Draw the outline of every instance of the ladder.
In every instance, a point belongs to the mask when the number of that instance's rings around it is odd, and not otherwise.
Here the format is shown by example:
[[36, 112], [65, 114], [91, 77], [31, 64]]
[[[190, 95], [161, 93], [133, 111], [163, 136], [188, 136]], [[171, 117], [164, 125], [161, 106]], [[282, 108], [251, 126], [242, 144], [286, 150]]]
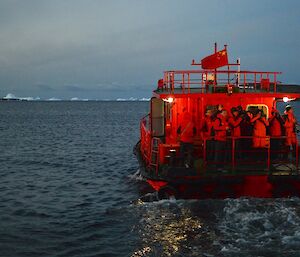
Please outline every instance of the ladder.
[[158, 147], [160, 143], [160, 138], [154, 137], [153, 137], [151, 141], [151, 145], [150, 160], [149, 164], [150, 168], [154, 167], [155, 169], [156, 175], [158, 175], [158, 171], [159, 157], [159, 147]]

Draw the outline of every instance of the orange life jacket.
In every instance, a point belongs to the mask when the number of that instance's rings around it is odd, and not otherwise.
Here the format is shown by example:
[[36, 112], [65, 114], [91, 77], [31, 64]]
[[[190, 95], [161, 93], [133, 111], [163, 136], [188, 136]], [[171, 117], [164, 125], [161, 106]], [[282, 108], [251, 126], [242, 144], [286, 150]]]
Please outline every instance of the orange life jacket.
[[225, 119], [222, 120], [221, 118], [217, 117], [212, 123], [212, 127], [215, 133], [214, 138], [217, 141], [226, 141], [227, 137], [227, 130], [228, 124]]
[[283, 136], [282, 135], [282, 129], [280, 121], [274, 116], [271, 116], [269, 120], [270, 126], [269, 128], [270, 136], [277, 137]]
[[264, 148], [269, 146], [269, 138], [266, 138], [266, 126], [268, 125], [268, 121], [264, 122], [260, 119], [258, 119], [254, 122], [253, 135], [253, 147], [256, 148]]
[[295, 130], [295, 125], [297, 121], [296, 122], [295, 116], [291, 113], [287, 112], [286, 117], [285, 123], [284, 124], [286, 135], [286, 145], [290, 146], [296, 144], [297, 142], [297, 140]]

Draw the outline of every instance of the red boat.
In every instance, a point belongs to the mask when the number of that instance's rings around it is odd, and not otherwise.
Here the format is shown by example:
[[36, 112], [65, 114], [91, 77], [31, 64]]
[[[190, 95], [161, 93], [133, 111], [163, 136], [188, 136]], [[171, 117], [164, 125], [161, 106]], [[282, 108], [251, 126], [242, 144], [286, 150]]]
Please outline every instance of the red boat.
[[300, 196], [299, 149], [297, 135], [297, 122], [292, 110], [296, 109], [297, 101], [300, 97], [300, 86], [284, 84], [277, 79], [281, 72], [241, 71], [239, 59], [233, 63], [228, 62], [226, 44], [223, 50], [218, 51], [216, 43], [214, 53], [197, 63], [193, 60], [191, 65], [202, 69], [164, 71], [164, 77], [159, 80], [150, 102], [150, 113], [141, 119], [140, 126], [140, 140], [134, 149], [140, 165], [140, 173], [157, 193], [159, 198], [173, 197], [188, 199], [254, 197], [270, 198], [275, 197]]

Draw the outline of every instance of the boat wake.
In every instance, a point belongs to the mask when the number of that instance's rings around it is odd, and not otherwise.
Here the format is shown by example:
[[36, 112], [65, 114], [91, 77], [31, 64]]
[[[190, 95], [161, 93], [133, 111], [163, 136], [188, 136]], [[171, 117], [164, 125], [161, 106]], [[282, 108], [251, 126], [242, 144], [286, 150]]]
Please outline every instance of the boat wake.
[[139, 169], [133, 174], [128, 175], [128, 178], [133, 181], [145, 181], [145, 178], [143, 178], [140, 172], [140, 169]]
[[243, 253], [243, 256], [278, 256], [284, 254], [284, 256], [299, 256], [294, 254], [299, 253], [300, 249], [300, 212], [298, 207], [300, 202], [299, 198], [270, 200], [253, 199], [245, 198], [243, 199], [227, 200], [221, 216], [217, 225], [220, 235], [214, 243], [219, 246], [224, 256], [242, 256], [239, 254]]
[[132, 256], [213, 256], [236, 257], [245, 256], [249, 257], [256, 256], [289, 256], [294, 257], [299, 256], [300, 248], [300, 219], [299, 198], [283, 199], [269, 199], [242, 198], [238, 199], [214, 200], [165, 200], [144, 202], [141, 198], [138, 203], [131, 205], [139, 219], [139, 223], [134, 227], [133, 232], [138, 234], [141, 241]]

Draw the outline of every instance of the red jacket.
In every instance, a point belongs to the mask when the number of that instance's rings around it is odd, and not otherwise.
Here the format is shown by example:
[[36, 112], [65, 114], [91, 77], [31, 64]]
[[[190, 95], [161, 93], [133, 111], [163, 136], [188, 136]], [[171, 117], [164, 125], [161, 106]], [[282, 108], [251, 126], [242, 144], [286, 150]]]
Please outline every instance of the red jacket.
[[293, 145], [297, 143], [297, 140], [295, 130], [295, 126], [297, 122], [295, 117], [293, 113], [287, 112], [287, 117], [285, 122], [284, 125], [286, 133], [286, 145], [291, 146], [289, 145]]
[[254, 123], [253, 136], [253, 147], [256, 148], [264, 148], [269, 146], [269, 141], [267, 137], [266, 136], [266, 128], [269, 124], [269, 122], [264, 118], [259, 118], [256, 116], [250, 121]]
[[217, 141], [226, 141], [227, 137], [227, 132], [228, 124], [225, 120], [225, 117], [222, 121], [222, 119], [218, 117], [212, 122], [212, 126], [215, 132], [214, 140], [215, 139]]

